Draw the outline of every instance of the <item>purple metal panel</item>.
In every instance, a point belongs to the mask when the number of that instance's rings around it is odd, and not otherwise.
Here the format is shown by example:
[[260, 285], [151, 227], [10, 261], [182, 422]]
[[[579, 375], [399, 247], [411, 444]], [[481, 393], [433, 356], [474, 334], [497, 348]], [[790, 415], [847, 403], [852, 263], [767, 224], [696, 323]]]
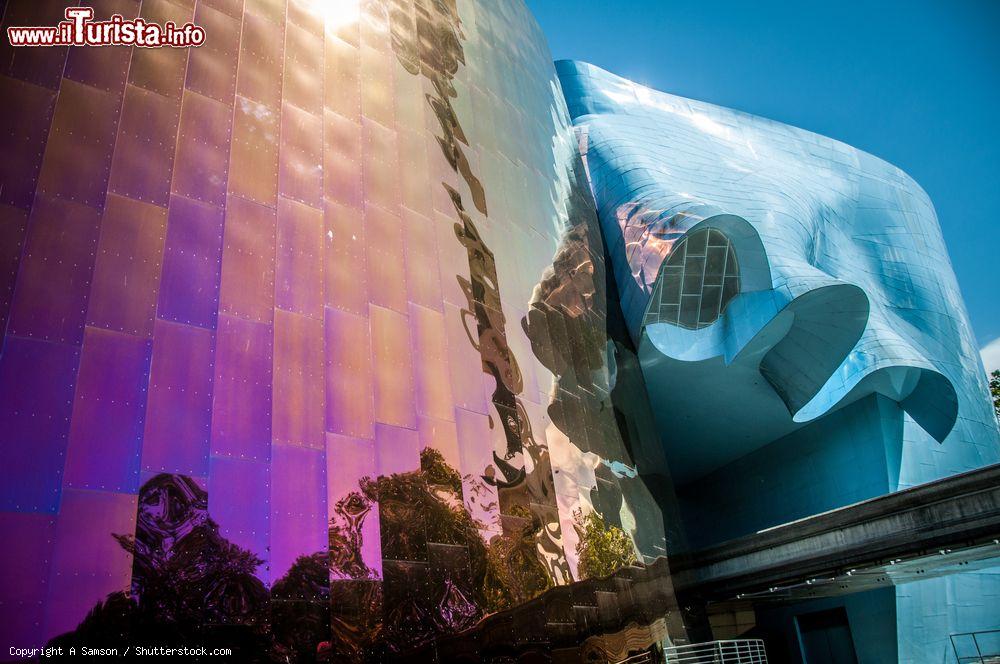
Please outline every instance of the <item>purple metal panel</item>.
[[168, 204], [174, 158], [174, 149], [178, 129], [180, 105], [178, 101], [130, 84], [126, 89], [118, 136], [111, 168], [109, 191], [164, 207]]
[[65, 79], [60, 87], [38, 183], [37, 191], [98, 208], [104, 205], [121, 104], [121, 94], [101, 91], [93, 87]]
[[367, 315], [369, 301], [365, 252], [365, 230], [360, 209], [344, 206], [329, 200], [325, 206], [325, 251], [324, 258], [325, 298], [327, 306], [333, 307], [356, 314]]
[[260, 322], [270, 323], [273, 319], [274, 293], [276, 210], [235, 197], [229, 197], [227, 205], [224, 238], [219, 308], [221, 312]]
[[364, 196], [366, 207], [374, 205], [393, 213], [398, 213], [401, 200], [401, 194], [397, 172], [398, 162], [385, 162], [379, 159], [381, 152], [365, 149], [363, 153], [363, 180]]
[[152, 337], [159, 286], [167, 219], [167, 209], [109, 193], [102, 221], [87, 316], [87, 324], [148, 338]]
[[186, 89], [183, 96], [171, 193], [178, 194], [220, 207], [224, 206], [229, 162], [229, 152], [233, 111], [232, 105], [227, 105]]
[[375, 433], [378, 473], [379, 476], [388, 476], [394, 474], [412, 472], [420, 469], [420, 452], [421, 446], [419, 434], [416, 430], [402, 427], [380, 424], [376, 424]]
[[350, 436], [372, 438], [374, 434], [374, 418], [372, 394], [373, 377], [369, 319], [331, 308], [326, 310], [325, 325], [326, 375], [326, 430]]
[[323, 35], [321, 30], [318, 35], [289, 22], [286, 26], [286, 41], [282, 95], [284, 101], [315, 116], [321, 116], [323, 112]]
[[271, 432], [272, 327], [268, 324], [253, 322], [222, 314], [219, 319], [216, 347], [216, 366], [212, 420], [211, 451], [212, 456], [226, 456], [265, 462], [269, 457]]
[[[324, 171], [324, 192], [326, 196], [333, 200], [351, 207], [360, 208], [364, 199], [364, 188], [360, 162], [354, 161], [350, 155], [343, 153], [328, 145], [324, 151], [323, 157]], [[353, 129], [360, 131], [360, 127], [352, 125]], [[326, 116], [333, 116], [331, 112]]]
[[158, 318], [211, 329], [215, 327], [219, 296], [224, 216], [222, 209], [178, 196], [172, 196], [169, 211], [161, 283], [158, 302]]
[[441, 453], [446, 463], [454, 469], [461, 469], [461, 459], [458, 440], [457, 428], [453, 414], [449, 420], [440, 420], [422, 416], [418, 416], [418, 429], [421, 449], [430, 448], [437, 450]]
[[409, 308], [409, 318], [411, 326], [411, 352], [413, 359], [416, 407], [419, 414], [442, 420], [452, 420], [454, 416], [454, 401], [450, 383], [446, 328], [443, 313], [410, 303]]
[[3, 596], [0, 600], [0, 642], [13, 644], [22, 642], [43, 643], [44, 600], [46, 600], [55, 528], [55, 517], [42, 514], [0, 512], [0, 541], [9, 543], [16, 542], [16, 546], [7, 545], [0, 548], [0, 586], [3, 590]]
[[324, 301], [323, 288], [324, 211], [281, 197], [278, 202], [277, 219], [277, 248], [275, 298], [275, 305], [286, 310], [316, 318], [322, 317]]
[[[3, 120], [7, 130], [0, 132], [0, 154], [5, 155], [0, 161], [0, 181], [4, 182], [0, 196], [0, 202], [25, 209], [31, 208], [55, 104], [56, 93], [45, 88], [0, 75], [0, 98], [18, 101], [4, 105]], [[52, 49], [20, 49], [37, 51]]]
[[237, 63], [241, 26], [242, 7], [232, 16], [209, 6], [204, 2], [199, 2], [195, 14], [194, 23], [204, 28], [208, 37], [203, 45], [197, 48], [191, 49], [187, 71], [186, 88], [231, 106], [235, 92]]
[[29, 221], [25, 248], [15, 289], [10, 318], [9, 334], [77, 345], [81, 342], [100, 226], [100, 213], [97, 209], [71, 202], [48, 197], [40, 194], [36, 198]]
[[333, 579], [344, 579], [361, 577], [380, 578], [382, 567], [378, 504], [363, 495], [360, 488], [362, 478], [377, 478], [375, 441], [328, 434], [326, 438], [327, 482], [327, 497], [328, 515], [336, 535], [347, 540], [337, 549], [331, 548], [331, 574]]
[[272, 449], [271, 482], [271, 512], [270, 535], [271, 556], [270, 573], [272, 581], [277, 580], [287, 572], [297, 557], [328, 550], [328, 544], [324, 449], [310, 449], [298, 446], [277, 444]]
[[12, 302], [18, 269], [26, 236], [28, 212], [6, 205], [0, 204], [0, 330], [6, 330], [8, 316]]
[[[181, 98], [189, 52], [194, 49], [182, 48], [141, 48], [134, 49], [129, 70], [129, 83], [174, 99]], [[141, 16], [148, 22], [162, 24], [172, 22], [176, 25], [182, 25], [192, 20], [193, 4], [176, 3], [172, 0], [143, 0], [141, 4]]]
[[152, 343], [145, 339], [97, 328], [86, 328], [70, 429], [64, 483], [66, 487], [136, 493], [139, 486], [140, 455]]
[[359, 168], [361, 163], [362, 147], [362, 126], [355, 122], [331, 111], [325, 111], [324, 116], [324, 133], [325, 144], [324, 149], [342, 156]]
[[129, 591], [132, 571], [132, 557], [113, 536], [117, 534], [131, 535], [135, 530], [137, 495], [68, 489], [64, 492], [62, 504], [56, 522], [55, 544], [52, 558], [48, 600], [46, 606], [45, 634], [47, 638], [63, 633], [76, 627], [98, 601], [103, 601], [112, 591]]
[[[102, 90], [120, 95], [124, 86], [133, 49], [129, 48], [108, 48], [74, 47], [70, 49], [63, 76], [68, 79], [93, 86]], [[94, 7], [94, 21], [108, 21], [114, 13], [120, 15], [127, 19], [133, 19], [139, 14], [139, 0], [94, 0], [88, 6]]]
[[229, 193], [272, 207], [276, 205], [278, 181], [278, 148], [279, 120], [278, 111], [238, 95], [235, 108], [230, 175], [228, 185]]
[[[428, 137], [417, 131], [408, 130], [400, 126], [398, 130], [397, 139], [400, 161], [400, 184], [402, 204], [408, 208], [428, 218], [434, 217], [432, 191], [427, 185], [429, 167], [426, 149]], [[409, 126], [420, 126], [418, 123]]]
[[407, 316], [372, 304], [370, 308], [370, 317], [375, 379], [374, 401], [375, 405], [375, 418], [377, 422], [411, 428], [416, 427], [416, 415], [413, 392], [412, 360], [410, 346], [409, 323]]
[[452, 391], [457, 407], [483, 414], [487, 414], [487, 396], [483, 379], [482, 358], [479, 352], [473, 344], [472, 336], [476, 331], [476, 321], [474, 315], [451, 304], [446, 304], [444, 315], [447, 337], [447, 345], [449, 356], [449, 366]]
[[[68, 47], [24, 48], [14, 48], [5, 37], [0, 39], [0, 62], [5, 63], [0, 69], [0, 73], [55, 90], [59, 87], [67, 56]], [[64, 19], [64, 10], [67, 4], [62, 0], [35, 0], [31, 2], [6, 2], [7, 7], [3, 17], [4, 37], [8, 26], [25, 26], [54, 25]]]
[[322, 118], [302, 110], [286, 102], [282, 104], [281, 129], [281, 146], [279, 152], [279, 193], [290, 198], [318, 208], [322, 207], [323, 181]]
[[373, 205], [366, 205], [364, 213], [368, 286], [371, 303], [402, 313], [407, 312], [407, 291], [405, 274], [403, 228], [400, 217]]
[[405, 247], [405, 271], [408, 297], [409, 301], [442, 312], [442, 291], [440, 281], [435, 222], [414, 212], [402, 208], [403, 226], [406, 238]]
[[209, 514], [219, 525], [219, 534], [231, 543], [250, 551], [266, 562], [256, 570], [259, 577], [267, 583], [268, 578], [266, 564], [269, 557], [269, 531], [270, 509], [269, 464], [265, 462], [255, 462], [213, 456], [211, 460], [208, 486], [209, 504]]
[[211, 422], [213, 363], [213, 333], [205, 329], [157, 320], [155, 324], [148, 402], [142, 451], [142, 467], [145, 471], [178, 473], [195, 476], [207, 476]]
[[248, 7], [243, 23], [236, 91], [238, 95], [265, 105], [276, 112], [281, 106], [283, 47], [284, 43], [282, 22], [274, 22], [257, 13], [253, 8]]
[[274, 326], [274, 354], [272, 438], [275, 443], [299, 445], [320, 449], [324, 448], [325, 412], [323, 322], [276, 308]]
[[8, 336], [0, 360], [0, 449], [4, 449], [4, 462], [0, 467], [0, 510], [53, 512], [57, 511], [80, 349], [66, 345]]

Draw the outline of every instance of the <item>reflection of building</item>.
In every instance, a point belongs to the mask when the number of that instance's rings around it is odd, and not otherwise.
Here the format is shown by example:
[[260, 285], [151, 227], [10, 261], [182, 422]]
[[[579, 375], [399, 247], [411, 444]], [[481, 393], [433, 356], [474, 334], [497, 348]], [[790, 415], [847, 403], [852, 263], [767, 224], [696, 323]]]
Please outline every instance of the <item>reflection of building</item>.
[[[0, 470], [0, 634], [10, 643], [38, 643], [78, 628], [78, 638], [106, 639], [115, 634], [236, 643], [280, 658], [395, 656], [465, 630], [487, 615], [546, 605], [549, 635], [614, 605], [618, 620], [643, 623], [586, 645], [614, 657], [663, 637], [680, 643], [704, 634], [704, 615], [679, 610], [664, 557], [998, 460], [997, 436], [971, 335], [930, 204], [906, 176], [872, 157], [805, 132], [647, 90], [585, 65], [551, 62], [543, 38], [520, 0], [275, 0], [243, 2], [160, 0], [140, 4], [145, 19], [204, 25], [206, 46], [190, 50], [4, 48], [0, 225], [0, 442], [5, 462]], [[888, 607], [866, 629], [882, 644], [899, 641], [899, 659], [925, 661], [916, 651], [944, 653], [949, 633], [988, 628], [996, 613], [964, 608], [996, 593], [995, 575], [967, 573], [825, 602], [856, 622], [860, 604]], [[61, 3], [8, 3], [2, 25], [48, 25], [61, 19]], [[758, 612], [759, 628], [780, 631], [813, 604]], [[607, 583], [581, 577], [634, 562], [651, 565]], [[100, 3], [96, 14], [137, 13], [138, 3]], [[622, 588], [649, 587], [659, 573], [646, 609]]]

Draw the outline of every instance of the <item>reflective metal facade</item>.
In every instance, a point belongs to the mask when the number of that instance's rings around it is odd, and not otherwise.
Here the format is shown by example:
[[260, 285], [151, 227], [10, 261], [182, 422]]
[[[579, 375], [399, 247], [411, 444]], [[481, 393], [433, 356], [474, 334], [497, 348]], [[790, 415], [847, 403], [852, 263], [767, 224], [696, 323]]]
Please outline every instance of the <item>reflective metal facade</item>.
[[[520, 1], [386, 0], [113, 0], [95, 2], [98, 19], [114, 13], [204, 26], [208, 40], [200, 49], [43, 48], [3, 50], [0, 323], [5, 331], [0, 359], [0, 522], [0, 632], [5, 643], [78, 642], [120, 636], [210, 641], [223, 631], [275, 659], [390, 657], [589, 574], [667, 553], [663, 513], [635, 469], [668, 479], [630, 340], [610, 333], [602, 242], [561, 93], [544, 39]], [[10, 2], [2, 25], [52, 25], [62, 18], [63, 2]], [[615, 560], [587, 549], [587, 515], [599, 513], [598, 533], [622, 545]]]
[[[1000, 461], [1000, 441], [980, 357], [930, 200], [922, 189], [900, 169], [842, 143], [773, 121], [655, 91], [583, 63], [559, 62], [556, 67], [580, 140], [624, 313], [637, 344], [660, 428], [679, 490], [685, 523], [696, 544], [704, 545]], [[951, 656], [948, 634], [997, 627], [998, 574], [964, 574], [896, 588], [895, 617], [880, 615], [889, 627], [879, 633], [868, 618], [852, 619], [872, 630], [858, 647], [882, 648], [897, 631], [900, 662], [942, 661]], [[707, 325], [684, 325], [685, 303], [718, 302], [723, 273], [698, 264], [705, 280], [677, 284], [672, 252], [708, 229], [730, 238], [740, 267], [739, 292], [719, 316], [710, 309]], [[893, 661], [882, 652], [868, 655], [871, 661]]]

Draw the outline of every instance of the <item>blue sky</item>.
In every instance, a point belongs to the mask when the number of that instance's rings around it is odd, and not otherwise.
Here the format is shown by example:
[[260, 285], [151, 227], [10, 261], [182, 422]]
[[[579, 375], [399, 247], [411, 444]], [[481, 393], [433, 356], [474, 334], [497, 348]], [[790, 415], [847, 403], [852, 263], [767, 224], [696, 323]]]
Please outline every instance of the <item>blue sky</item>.
[[584, 60], [656, 89], [757, 114], [836, 138], [896, 164], [915, 178], [933, 199], [978, 341], [986, 350], [984, 359], [1000, 368], [1000, 133], [1000, 1], [994, 0], [841, 0], [837, 2], [669, 0], [526, 0], [547, 36], [553, 57]]

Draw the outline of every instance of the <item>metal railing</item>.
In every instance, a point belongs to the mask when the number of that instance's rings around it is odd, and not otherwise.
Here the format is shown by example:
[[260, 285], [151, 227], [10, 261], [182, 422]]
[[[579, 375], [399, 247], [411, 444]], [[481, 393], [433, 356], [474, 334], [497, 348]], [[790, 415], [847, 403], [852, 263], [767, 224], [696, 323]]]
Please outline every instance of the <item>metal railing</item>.
[[951, 642], [958, 664], [1000, 664], [1000, 630], [987, 630], [983, 631], [955, 634], [950, 635]]
[[763, 641], [759, 639], [744, 639], [742, 640], [727, 640], [668, 647], [664, 650], [666, 664], [768, 664]]

